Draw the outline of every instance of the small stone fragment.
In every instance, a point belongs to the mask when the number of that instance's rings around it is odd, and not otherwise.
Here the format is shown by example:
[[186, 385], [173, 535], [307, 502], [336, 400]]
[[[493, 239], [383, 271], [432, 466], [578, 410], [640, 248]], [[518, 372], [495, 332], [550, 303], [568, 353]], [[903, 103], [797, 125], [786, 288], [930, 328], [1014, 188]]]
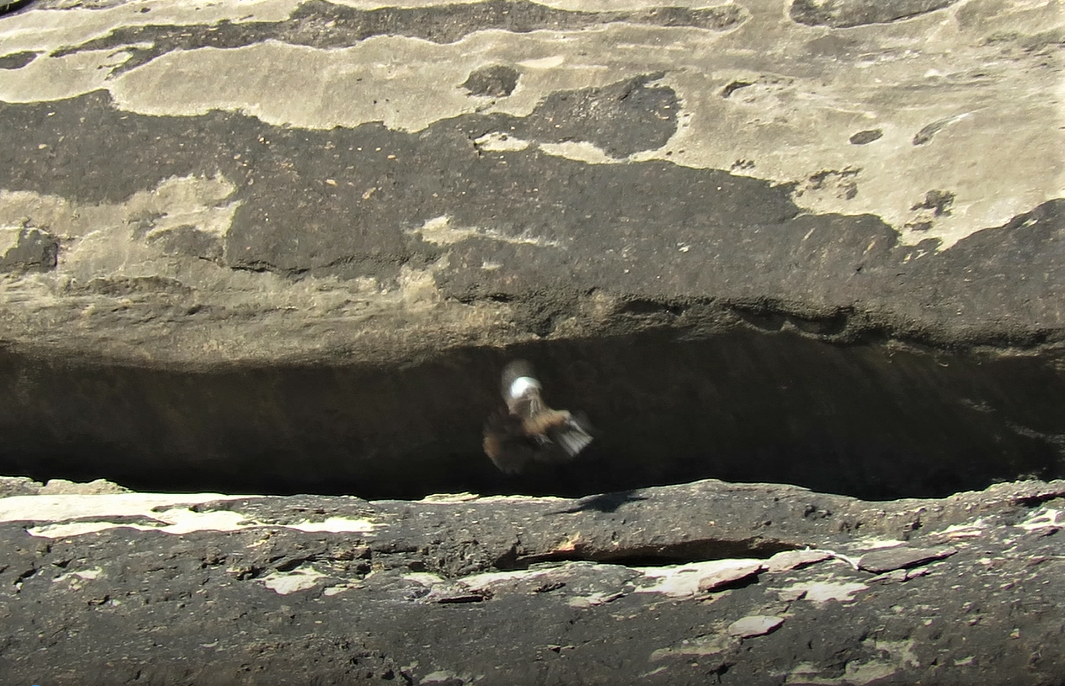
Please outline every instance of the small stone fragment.
[[751, 82], [735, 80], [731, 82], [722, 89], [721, 93], [721, 97], [728, 98], [736, 91], [754, 84]]
[[274, 572], [260, 579], [265, 586], [280, 595], [286, 595], [314, 588], [325, 575], [311, 568], [297, 569], [290, 572]]
[[899, 547], [889, 549], [879, 550], [863, 555], [858, 562], [859, 569], [875, 573], [881, 573], [915, 566], [954, 555], [958, 549], [950, 548], [918, 549], [906, 547]]
[[782, 625], [784, 621], [783, 618], [774, 616], [752, 615], [743, 618], [732, 623], [728, 628], [728, 634], [744, 638], [764, 635], [773, 631]]
[[782, 572], [800, 568], [833, 557], [829, 552], [809, 549], [811, 550], [795, 550], [778, 553], [769, 558], [766, 564], [767, 572]]
[[854, 134], [849, 138], [849, 142], [854, 145], [864, 145], [875, 141], [879, 139], [884, 135], [881, 129], [874, 129], [860, 131]]
[[719, 570], [708, 575], [701, 577], [699, 581], [698, 588], [699, 592], [710, 592], [718, 589], [730, 583], [742, 580], [755, 575], [762, 570], [763, 565], [759, 563], [749, 563]]
[[912, 143], [915, 146], [923, 145], [931, 141], [935, 134], [939, 132], [950, 120], [944, 121], [934, 122], [922, 128], [913, 138]]
[[461, 85], [473, 96], [494, 97], [508, 97], [516, 87], [520, 74], [516, 69], [502, 65], [494, 65], [479, 69], [471, 73], [466, 82]]

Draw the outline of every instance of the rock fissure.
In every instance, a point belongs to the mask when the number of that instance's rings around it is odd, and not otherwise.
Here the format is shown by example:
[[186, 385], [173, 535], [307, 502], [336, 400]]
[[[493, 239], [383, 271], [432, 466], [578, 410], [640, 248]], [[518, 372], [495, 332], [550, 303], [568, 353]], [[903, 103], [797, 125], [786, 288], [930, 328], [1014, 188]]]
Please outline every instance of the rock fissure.
[[[653, 326], [629, 334], [574, 340], [541, 340], [504, 349], [460, 348], [401, 364], [294, 364], [264, 368], [249, 366], [196, 370], [122, 366], [0, 353], [0, 383], [11, 391], [2, 397], [0, 471], [39, 478], [107, 478], [135, 488], [280, 493], [350, 493], [365, 497], [417, 498], [433, 492], [529, 493], [577, 496], [710, 477], [738, 481], [771, 481], [875, 499], [942, 495], [1025, 476], [1052, 478], [1065, 474], [1062, 370], [1056, 354], [989, 351], [950, 352], [901, 343], [827, 343], [817, 337], [855, 340], [848, 314], [822, 320], [744, 308], [746, 326], [717, 335], [701, 333], [697, 308], [640, 303], [623, 306], [635, 320], [668, 316], [673, 326]], [[507, 358], [530, 358], [541, 371], [551, 403], [586, 413], [597, 435], [575, 463], [504, 478], [481, 452], [482, 422], [500, 405], [496, 376]], [[546, 326], [561, 327], [579, 306], [561, 304], [535, 314]]]
[[645, 545], [607, 550], [547, 552], [513, 558], [513, 563], [509, 557], [497, 560], [495, 567], [501, 570], [522, 570], [542, 563], [591, 562], [631, 567], [660, 567], [736, 558], [766, 559], [779, 552], [801, 549], [800, 545], [771, 540], [735, 541], [707, 540], [687, 541], [658, 545]]

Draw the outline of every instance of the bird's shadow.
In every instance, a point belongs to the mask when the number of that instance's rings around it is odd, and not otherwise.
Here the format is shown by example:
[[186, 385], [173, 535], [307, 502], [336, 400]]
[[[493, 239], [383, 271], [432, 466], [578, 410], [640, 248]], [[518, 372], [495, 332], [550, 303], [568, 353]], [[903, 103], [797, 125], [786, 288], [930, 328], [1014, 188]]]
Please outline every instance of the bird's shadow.
[[626, 503], [642, 501], [649, 499], [647, 496], [637, 495], [639, 491], [631, 489], [627, 490], [591, 496], [581, 499], [577, 505], [569, 509], [548, 513], [552, 514], [569, 514], [587, 511], [597, 511], [603, 513], [612, 513]]

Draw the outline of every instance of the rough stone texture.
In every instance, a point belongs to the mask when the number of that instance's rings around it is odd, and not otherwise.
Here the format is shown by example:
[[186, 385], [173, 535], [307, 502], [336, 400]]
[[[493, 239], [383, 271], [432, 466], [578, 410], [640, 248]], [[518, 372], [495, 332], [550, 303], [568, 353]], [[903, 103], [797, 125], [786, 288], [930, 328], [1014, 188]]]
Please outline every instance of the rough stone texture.
[[0, 477], [0, 497], [5, 497], [19, 495], [87, 495], [129, 493], [129, 489], [103, 479], [99, 479], [86, 483], [78, 483], [62, 479], [52, 479], [44, 484], [25, 477]]
[[792, 19], [800, 23], [813, 26], [824, 25], [836, 28], [845, 28], [880, 23], [888, 23], [917, 16], [953, 5], [956, 0], [900, 0], [885, 3], [872, 0], [794, 0], [791, 4], [789, 10]]
[[[939, 341], [1037, 344], [1060, 339], [1062, 142], [1058, 124], [1062, 17], [1054, 5], [1004, 2], [751, 2], [696, 9], [639, 2], [616, 12], [518, 1], [363, 8], [356, 2], [274, 0], [193, 7], [181, 2], [34, 2], [0, 19], [1, 220], [9, 226], [24, 218], [62, 240], [57, 269], [3, 280], [5, 341], [22, 350], [50, 349], [157, 364], [309, 359], [345, 362], [465, 345], [622, 333], [645, 324], [619, 318], [630, 301], [673, 307], [701, 301], [720, 314], [712, 331], [738, 326], [736, 307], [827, 323], [863, 317], [890, 335]], [[90, 283], [127, 285], [93, 290]]]
[[35, 495], [39, 493], [42, 484], [26, 477], [0, 477], [0, 497], [4, 497], [18, 495]]
[[[861, 501], [784, 486], [658, 485], [705, 477], [784, 482], [873, 499], [941, 495], [1025, 476], [1065, 476], [1065, 154], [1061, 125], [1063, 15], [1057, 3], [1004, 0], [749, 0], [712, 6], [691, 2], [472, 2], [40, 0], [0, 5], [0, 471], [39, 479], [108, 477], [124, 485], [247, 493], [316, 491], [366, 496], [29, 495], [55, 489], [24, 478], [0, 481], [0, 674], [11, 683], [501, 683], [817, 683], [1058, 684], [1065, 680], [1062, 526], [1065, 485], [1003, 485], [939, 500]], [[588, 413], [597, 439], [575, 464], [505, 480], [480, 453], [480, 425], [496, 406], [500, 366], [518, 354], [537, 363], [552, 403]], [[421, 502], [379, 501], [444, 491], [587, 495], [579, 499], [438, 498]], [[750, 616], [784, 619], [770, 634], [733, 638], [728, 627]], [[912, 550], [958, 551], [934, 560]]]
[[[1065, 588], [1060, 582], [1065, 569], [1065, 482], [1005, 484], [944, 499], [871, 503], [783, 486], [739, 486], [710, 481], [579, 499], [445, 497], [409, 502], [318, 496], [282, 497], [136, 494], [81, 496], [16, 496], [0, 499], [0, 671], [8, 683], [99, 684], [449, 683], [454, 684], [609, 683], [1055, 684], [1065, 679]], [[892, 546], [957, 549], [953, 556], [925, 561], [907, 576], [874, 575], [849, 562]], [[698, 579], [707, 570], [748, 565], [767, 562], [757, 576], [725, 588], [699, 591]], [[769, 561], [810, 547], [831, 555], [798, 568]]]

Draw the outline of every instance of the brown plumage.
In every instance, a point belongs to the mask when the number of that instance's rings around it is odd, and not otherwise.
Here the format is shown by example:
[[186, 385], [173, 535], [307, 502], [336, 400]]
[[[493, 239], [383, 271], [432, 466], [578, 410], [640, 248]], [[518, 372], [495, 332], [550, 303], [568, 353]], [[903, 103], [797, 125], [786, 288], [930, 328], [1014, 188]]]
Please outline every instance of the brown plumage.
[[553, 463], [569, 461], [591, 442], [590, 428], [583, 416], [576, 416], [568, 411], [551, 409], [543, 402], [541, 385], [528, 362], [519, 360], [506, 365], [502, 375], [502, 394], [508, 407], [490, 416], [485, 426], [483, 447], [486, 453], [501, 471], [510, 474], [520, 473], [533, 462]]

